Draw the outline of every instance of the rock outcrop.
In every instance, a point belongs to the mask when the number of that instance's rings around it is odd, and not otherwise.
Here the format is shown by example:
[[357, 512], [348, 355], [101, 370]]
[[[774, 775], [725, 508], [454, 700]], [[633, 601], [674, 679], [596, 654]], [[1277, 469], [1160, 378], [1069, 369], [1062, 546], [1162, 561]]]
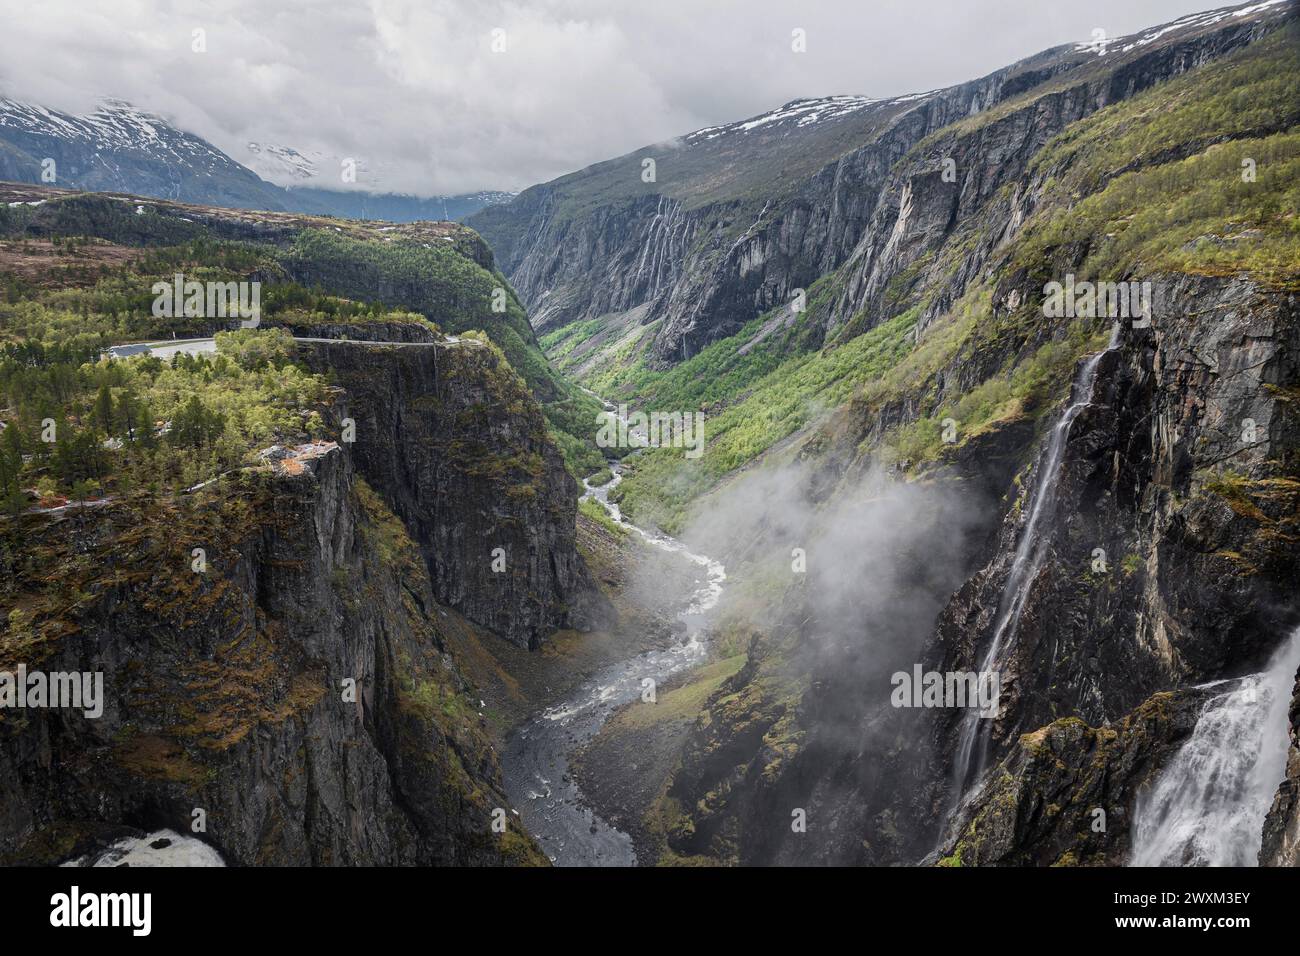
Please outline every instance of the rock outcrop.
[[[435, 598], [519, 645], [535, 648], [557, 628], [590, 629], [609, 619], [612, 612], [575, 548], [576, 486], [547, 432], [545, 421], [524, 385], [494, 348], [479, 338], [452, 340], [416, 326], [425, 343], [399, 346], [363, 345], [352, 342], [297, 342], [298, 359], [314, 371], [331, 374], [347, 393], [339, 415], [354, 422], [354, 441], [349, 444], [358, 469], [403, 521], [426, 558]], [[364, 338], [365, 326], [358, 326], [347, 338]]]
[[[60, 558], [57, 581], [40, 582], [42, 599], [24, 618], [29, 638], [20, 659], [5, 659], [0, 666], [103, 674], [105, 701], [98, 719], [67, 709], [6, 710], [0, 723], [0, 857], [7, 862], [55, 862], [93, 850], [128, 830], [174, 829], [211, 843], [231, 864], [486, 864], [542, 861], [528, 838], [515, 829], [493, 833], [492, 811], [505, 805], [491, 740], [438, 631], [439, 609], [420, 553], [378, 495], [355, 476], [348, 450], [329, 443], [278, 456], [275, 465], [176, 499], [142, 497], [58, 520], [29, 515], [22, 530], [31, 543]], [[61, 601], [68, 587], [81, 596], [71, 605]], [[194, 548], [203, 548], [203, 570], [196, 570]], [[47, 573], [25, 566], [10, 573]]]
[[965, 827], [943, 845], [939, 865], [974, 866], [1126, 865], [1131, 850], [1133, 811], [1139, 791], [1153, 779], [1170, 753], [1194, 728], [1206, 695], [1194, 691], [1156, 694], [1116, 724], [1095, 729], [1077, 718], [1063, 718], [1018, 739], [1003, 763], [993, 770], [971, 806], [964, 808]]
[[[1101, 360], [1090, 406], [1073, 422], [1055, 489], [1056, 519], [1038, 530], [1044, 558], [1019, 621], [1017, 645], [995, 664], [1014, 679], [1004, 681], [1004, 714], [994, 734], [1008, 740], [1071, 713], [1092, 724], [1118, 719], [1159, 689], [1209, 680], [1264, 661], [1292, 626], [1295, 612], [1275, 599], [1300, 572], [1300, 557], [1290, 545], [1297, 492], [1289, 464], [1300, 447], [1300, 427], [1285, 394], [1300, 373], [1300, 316], [1291, 297], [1238, 281], [1182, 276], [1155, 282], [1157, 321], [1153, 330], [1123, 329], [1116, 349]], [[981, 667], [970, 638], [987, 633], [998, 608], [1040, 473], [1033, 471], [1023, 481], [1021, 494], [1008, 513], [992, 563], [973, 575], [939, 619], [937, 643], [947, 650], [943, 670]]]
[[1260, 866], [1300, 867], [1300, 674], [1298, 674], [1295, 691], [1288, 711], [1289, 741], [1285, 778], [1281, 783], [1264, 823], [1262, 844], [1259, 859]]

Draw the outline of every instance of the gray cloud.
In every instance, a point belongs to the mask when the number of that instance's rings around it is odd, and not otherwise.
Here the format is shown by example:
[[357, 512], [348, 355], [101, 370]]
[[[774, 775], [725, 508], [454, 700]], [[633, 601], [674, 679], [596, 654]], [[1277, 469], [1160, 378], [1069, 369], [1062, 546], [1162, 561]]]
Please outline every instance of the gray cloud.
[[[747, 117], [798, 97], [850, 92], [887, 97], [967, 80], [1052, 45], [1089, 38], [1094, 27], [1119, 36], [1205, 7], [1205, 0], [944, 0], [803, 0], [636, 0], [159, 0], [44, 0], [0, 0], [0, 90], [14, 98], [81, 113], [103, 96], [116, 96], [162, 115], [246, 162], [248, 141], [291, 146], [318, 159], [324, 185], [337, 185], [339, 157], [356, 157], [364, 170], [356, 185], [429, 195], [487, 189], [516, 189], [690, 130]], [[791, 30], [806, 30], [807, 53], [791, 52]], [[493, 29], [505, 30], [506, 52], [491, 51]], [[205, 30], [206, 53], [192, 52], [193, 31]]]

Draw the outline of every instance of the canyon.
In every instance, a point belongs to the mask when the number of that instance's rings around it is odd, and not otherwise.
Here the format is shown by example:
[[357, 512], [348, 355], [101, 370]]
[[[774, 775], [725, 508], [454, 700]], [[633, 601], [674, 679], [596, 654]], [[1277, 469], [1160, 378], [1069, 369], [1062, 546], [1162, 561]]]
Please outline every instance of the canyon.
[[[230, 865], [653, 865], [1064, 866], [1300, 864], [1300, 417], [1300, 253], [1295, 238], [1300, 160], [1300, 29], [1294, 3], [1275, 0], [1191, 15], [1105, 44], [1057, 46], [965, 84], [906, 96], [806, 99], [593, 165], [452, 222], [390, 224], [13, 183], [0, 185], [0, 384], [3, 388], [0, 668], [103, 675], [102, 716], [66, 709], [0, 709], [0, 862], [20, 864], [200, 858]], [[178, 276], [262, 283], [261, 324], [149, 312], [151, 282]], [[997, 709], [986, 707], [895, 704], [896, 675], [995, 675]], [[637, 417], [678, 422], [669, 441], [635, 442]], [[1084, 289], [1135, 290], [1134, 298], [1060, 302]]]

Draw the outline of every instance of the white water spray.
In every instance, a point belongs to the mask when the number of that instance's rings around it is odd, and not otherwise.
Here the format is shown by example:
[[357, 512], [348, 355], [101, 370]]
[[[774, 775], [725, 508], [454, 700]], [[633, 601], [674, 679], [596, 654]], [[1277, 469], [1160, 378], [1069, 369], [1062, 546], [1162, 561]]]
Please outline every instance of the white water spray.
[[214, 848], [195, 838], [181, 835], [169, 829], [163, 829], [138, 838], [130, 837], [119, 840], [106, 850], [92, 857], [82, 857], [60, 864], [65, 867], [116, 867], [120, 866], [139, 867], [224, 867], [225, 863]]
[[1206, 701], [1192, 735], [1164, 769], [1155, 785], [1140, 797], [1135, 814], [1132, 866], [1255, 866], [1261, 845], [1263, 822], [1285, 771], [1288, 748], [1288, 710], [1300, 661], [1300, 632], [1298, 628], [1275, 654], [1264, 673], [1222, 683], [1227, 689]]

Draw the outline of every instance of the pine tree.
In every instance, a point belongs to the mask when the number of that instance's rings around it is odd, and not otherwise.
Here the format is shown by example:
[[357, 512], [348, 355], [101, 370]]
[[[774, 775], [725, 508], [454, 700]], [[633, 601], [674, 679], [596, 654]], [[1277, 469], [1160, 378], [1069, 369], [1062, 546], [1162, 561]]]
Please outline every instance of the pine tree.
[[104, 433], [110, 437], [113, 433], [113, 401], [111, 391], [106, 381], [100, 387], [94, 404], [94, 419]]
[[134, 443], [137, 438], [136, 433], [141, 424], [139, 417], [140, 411], [138, 403], [132, 389], [128, 386], [119, 396], [117, 406], [117, 416], [128, 443]]
[[19, 477], [23, 465], [21, 437], [16, 423], [10, 421], [0, 435], [0, 493], [9, 493], [17, 490]]

